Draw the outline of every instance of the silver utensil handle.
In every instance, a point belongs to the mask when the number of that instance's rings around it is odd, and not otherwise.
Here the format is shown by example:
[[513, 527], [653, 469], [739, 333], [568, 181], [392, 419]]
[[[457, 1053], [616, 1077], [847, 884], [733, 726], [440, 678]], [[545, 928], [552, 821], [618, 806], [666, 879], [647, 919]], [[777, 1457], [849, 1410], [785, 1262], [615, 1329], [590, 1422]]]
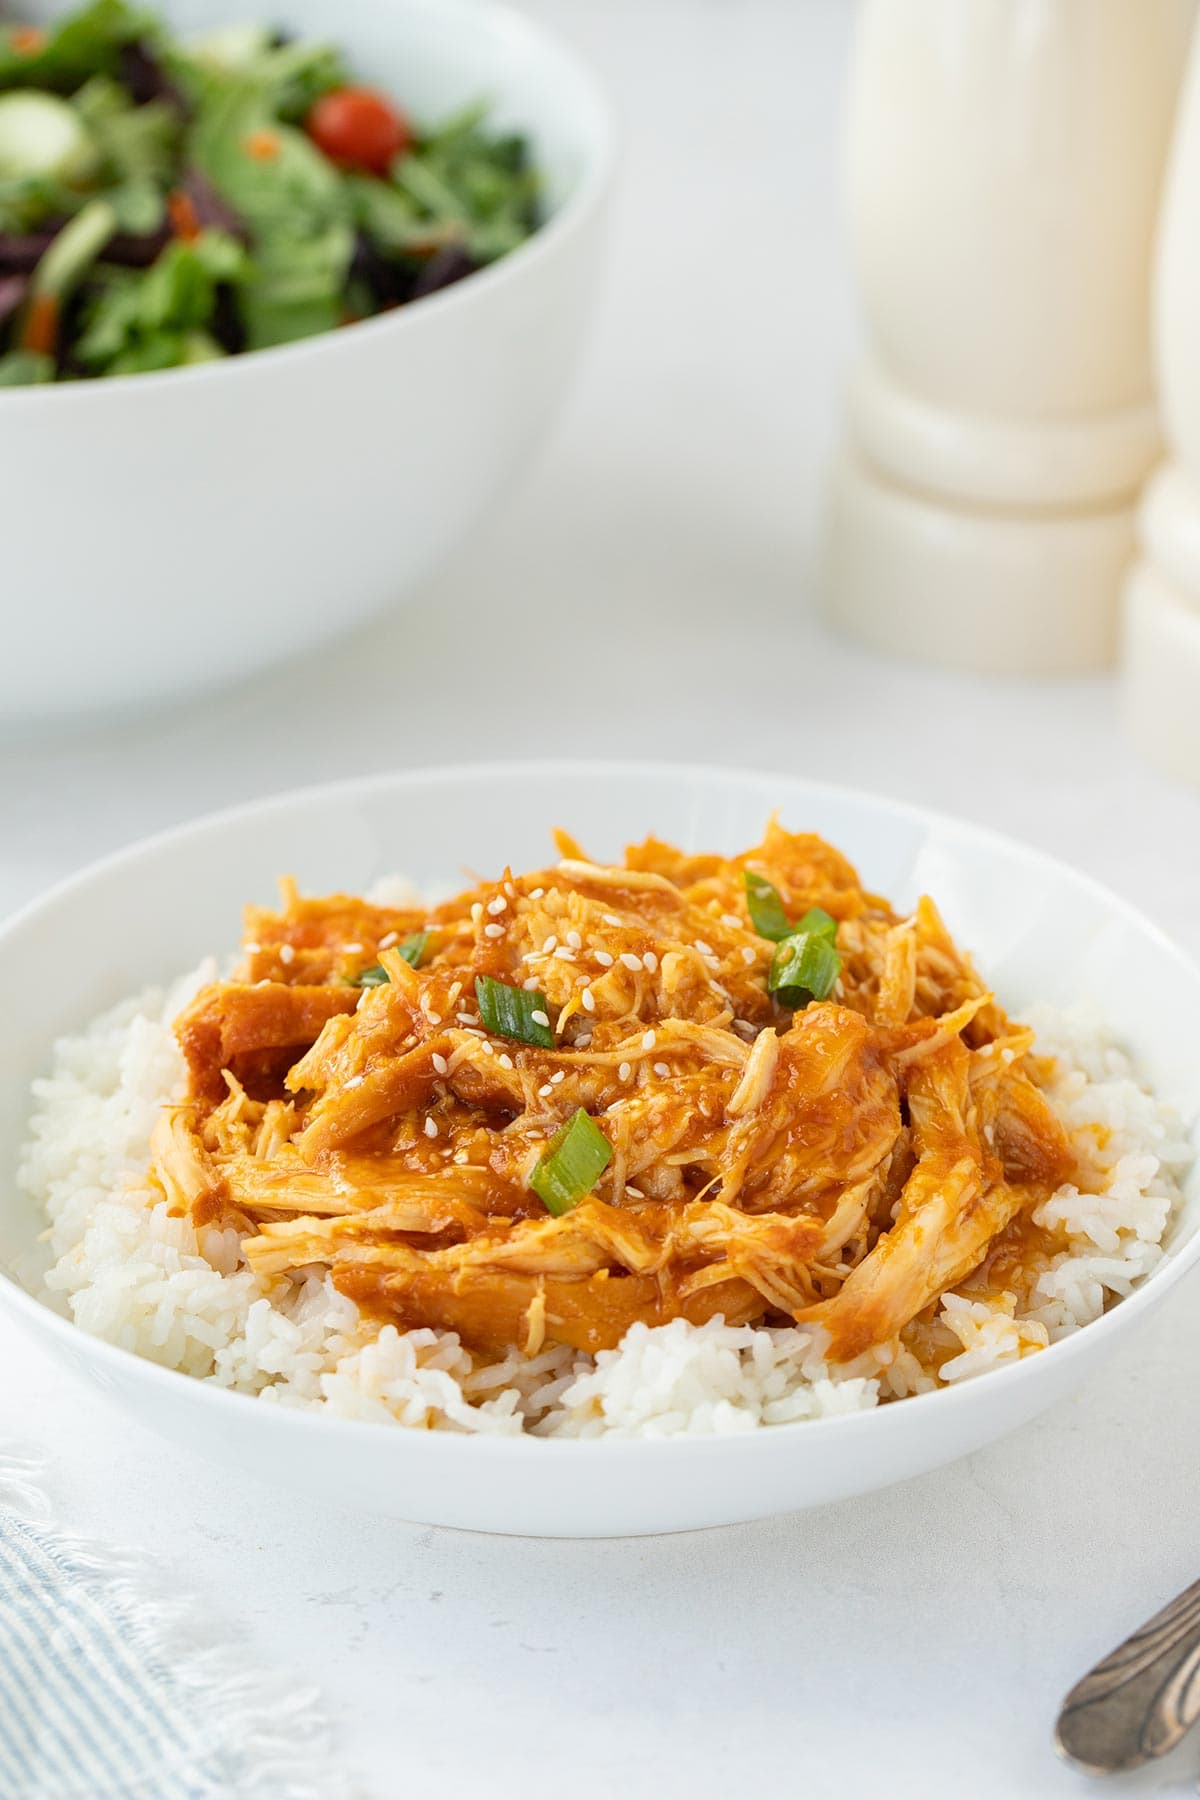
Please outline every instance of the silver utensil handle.
[[1156, 1614], [1092, 1670], [1068, 1693], [1057, 1722], [1056, 1743], [1068, 1759], [1092, 1774], [1130, 1770], [1171, 1750], [1200, 1716], [1200, 1585], [1198, 1581]]

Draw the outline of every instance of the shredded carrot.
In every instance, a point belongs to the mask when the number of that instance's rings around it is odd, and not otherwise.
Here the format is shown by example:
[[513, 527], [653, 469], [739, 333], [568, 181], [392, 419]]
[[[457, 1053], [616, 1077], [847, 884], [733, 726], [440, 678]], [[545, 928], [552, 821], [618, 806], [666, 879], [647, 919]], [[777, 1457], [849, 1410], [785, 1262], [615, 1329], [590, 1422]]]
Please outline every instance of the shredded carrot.
[[280, 143], [278, 135], [270, 130], [257, 130], [248, 134], [243, 141], [246, 152], [256, 160], [265, 161], [273, 160], [279, 155]]
[[31, 25], [15, 26], [9, 33], [9, 46], [12, 51], [21, 55], [35, 55], [44, 47], [47, 40], [46, 31]]
[[167, 209], [174, 235], [185, 243], [193, 243], [201, 234], [202, 229], [192, 198], [184, 190], [176, 189], [169, 193], [167, 199]]
[[24, 349], [36, 353], [50, 355], [56, 349], [60, 316], [60, 306], [57, 296], [50, 294], [38, 294], [31, 299], [22, 334], [22, 345]]

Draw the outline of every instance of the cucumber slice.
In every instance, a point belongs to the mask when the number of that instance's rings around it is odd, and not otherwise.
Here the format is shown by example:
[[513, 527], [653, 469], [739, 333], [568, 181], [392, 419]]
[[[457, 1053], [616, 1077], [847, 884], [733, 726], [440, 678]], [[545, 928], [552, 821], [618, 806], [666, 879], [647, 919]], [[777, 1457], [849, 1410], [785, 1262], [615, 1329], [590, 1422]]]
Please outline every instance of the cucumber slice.
[[186, 40], [185, 53], [193, 60], [224, 70], [235, 71], [248, 66], [271, 48], [272, 36], [269, 27], [256, 23], [245, 22], [229, 25]]
[[31, 293], [35, 295], [52, 295], [61, 299], [73, 288], [96, 260], [117, 228], [118, 221], [115, 209], [103, 198], [95, 198], [80, 210], [59, 232], [36, 266], [31, 281]]
[[59, 96], [33, 89], [26, 89], [0, 94], [0, 180], [49, 176], [71, 181], [83, 180], [96, 165], [95, 141], [73, 108]]

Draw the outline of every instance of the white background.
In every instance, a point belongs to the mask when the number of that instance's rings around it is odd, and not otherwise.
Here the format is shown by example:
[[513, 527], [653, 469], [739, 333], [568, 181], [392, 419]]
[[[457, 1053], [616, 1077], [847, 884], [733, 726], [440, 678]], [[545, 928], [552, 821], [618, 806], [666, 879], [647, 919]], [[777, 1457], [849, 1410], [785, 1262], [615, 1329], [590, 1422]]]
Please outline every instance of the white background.
[[[977, 818], [1063, 855], [1128, 895], [1200, 953], [1200, 797], [1172, 788], [1136, 763], [1120, 741], [1110, 683], [992, 684], [884, 664], [830, 639], [812, 617], [814, 534], [854, 320], [837, 221], [836, 132], [852, 9], [836, 0], [540, 0], [533, 7], [594, 59], [626, 114], [627, 154], [608, 280], [590, 362], [550, 452], [497, 520], [410, 611], [314, 659], [178, 713], [119, 721], [0, 747], [0, 911], [98, 854], [197, 812], [293, 784], [383, 768], [509, 754], [648, 754], [771, 767], [860, 784]], [[796, 1796], [925, 1795], [939, 1778], [976, 1800], [1092, 1792], [1054, 1759], [1049, 1738], [1058, 1698], [1085, 1665], [1200, 1570], [1199, 1296], [1191, 1285], [1111, 1370], [1040, 1423], [951, 1470], [864, 1500], [754, 1526], [669, 1539], [600, 1543], [512, 1541], [404, 1527], [290, 1504], [287, 1494], [227, 1479], [101, 1407], [0, 1320], [0, 1433], [44, 1452], [69, 1527], [154, 1547], [261, 1658], [322, 1684], [339, 1721], [343, 1754], [369, 1796], [723, 1796], [769, 1786]], [[1200, 1742], [1170, 1769], [1106, 1788], [1113, 1795], [1181, 1786], [1200, 1763]]]

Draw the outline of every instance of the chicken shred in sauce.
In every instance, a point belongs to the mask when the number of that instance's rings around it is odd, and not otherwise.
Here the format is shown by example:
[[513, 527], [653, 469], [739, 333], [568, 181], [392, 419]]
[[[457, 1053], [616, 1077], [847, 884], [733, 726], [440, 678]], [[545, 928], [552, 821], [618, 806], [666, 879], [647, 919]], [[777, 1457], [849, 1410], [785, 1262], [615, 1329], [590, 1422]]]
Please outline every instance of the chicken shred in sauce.
[[[761, 845], [741, 856], [689, 855], [652, 839], [630, 849], [622, 866], [597, 865], [561, 833], [556, 865], [482, 884], [431, 910], [377, 905], [346, 895], [305, 899], [287, 882], [280, 911], [247, 908], [242, 960], [230, 978], [203, 988], [175, 1026], [189, 1069], [189, 1096], [164, 1112], [154, 1138], [154, 1178], [177, 1211], [239, 1230], [248, 1264], [265, 1278], [319, 1266], [369, 1314], [400, 1326], [450, 1329], [483, 1355], [560, 1343], [591, 1352], [615, 1346], [635, 1321], [819, 1322], [832, 1360], [845, 1363], [922, 1319], [943, 1292], [1006, 1255], [1035, 1207], [1075, 1171], [1071, 1146], [1038, 1084], [1030, 1031], [1006, 1019], [926, 897], [908, 918], [862, 888], [853, 867], [826, 842], [771, 824]], [[819, 907], [834, 919], [841, 977], [827, 999], [790, 1011], [767, 988], [774, 944], [758, 935], [747, 909], [746, 870], [774, 884], [792, 921]], [[529, 1184], [553, 1134], [583, 1108], [613, 1152], [592, 1193], [554, 1217]], [[490, 1034], [479, 1019], [477, 975], [544, 994], [553, 1049]], [[408, 937], [429, 933], [418, 967], [401, 953]], [[374, 987], [355, 985], [374, 964], [387, 972]]]

